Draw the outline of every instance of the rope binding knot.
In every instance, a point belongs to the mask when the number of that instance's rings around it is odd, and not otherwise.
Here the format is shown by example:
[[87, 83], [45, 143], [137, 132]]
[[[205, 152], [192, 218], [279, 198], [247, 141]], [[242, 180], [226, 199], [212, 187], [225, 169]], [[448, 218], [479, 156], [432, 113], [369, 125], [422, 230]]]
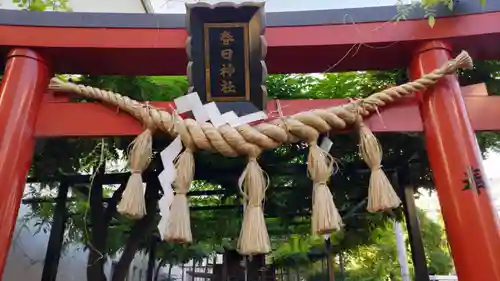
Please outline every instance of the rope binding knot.
[[175, 190], [175, 195], [183, 196], [187, 196], [188, 190]]
[[262, 205], [262, 203], [258, 202], [260, 203], [252, 202], [248, 202], [247, 204], [248, 208], [246, 209], [251, 208], [260, 208]]
[[383, 166], [384, 165], [380, 165], [370, 168], [370, 170], [372, 173], [378, 171], [378, 170], [382, 170]]
[[327, 187], [328, 186], [327, 184], [327, 180], [323, 180], [321, 181], [313, 182], [313, 186], [314, 188], [318, 187], [323, 186]]

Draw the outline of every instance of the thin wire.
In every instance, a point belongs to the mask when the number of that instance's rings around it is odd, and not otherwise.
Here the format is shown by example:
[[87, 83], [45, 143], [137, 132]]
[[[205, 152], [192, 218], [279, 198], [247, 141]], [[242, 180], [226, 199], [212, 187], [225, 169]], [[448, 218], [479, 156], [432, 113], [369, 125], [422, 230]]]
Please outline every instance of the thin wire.
[[[390, 43], [382, 46], [376, 46], [362, 42], [358, 43], [352, 45], [349, 49], [337, 62], [330, 66], [325, 70], [321, 73], [326, 73], [330, 72], [334, 69], [347, 58], [352, 51], [355, 50], [351, 57], [351, 58], [355, 57], [358, 53], [361, 47], [364, 46], [371, 49], [385, 49], [390, 47], [400, 42], [398, 41], [394, 41]], [[357, 26], [357, 24], [349, 13], [344, 15], [344, 20], [343, 24], [351, 24], [357, 33], [362, 37], [364, 36], [361, 31]], [[389, 21], [385, 22], [371, 30], [371, 32], [375, 32], [383, 28], [397, 18], [395, 17]], [[360, 40], [363, 41], [365, 40]]]

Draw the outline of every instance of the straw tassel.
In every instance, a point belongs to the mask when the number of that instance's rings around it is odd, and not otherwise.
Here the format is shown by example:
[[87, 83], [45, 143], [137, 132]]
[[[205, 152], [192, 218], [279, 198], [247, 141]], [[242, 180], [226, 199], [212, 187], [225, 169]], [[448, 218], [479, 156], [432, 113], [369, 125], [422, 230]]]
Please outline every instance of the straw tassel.
[[364, 123], [361, 116], [358, 116], [357, 127], [359, 134], [360, 142], [359, 146], [361, 155], [365, 162], [369, 167], [371, 171], [369, 186], [368, 203], [367, 210], [372, 213], [380, 211], [390, 210], [399, 206], [401, 202], [390, 182], [382, 169], [381, 162], [383, 153], [380, 144], [375, 136], [371, 131]]
[[131, 143], [132, 148], [129, 152], [129, 160], [131, 171], [131, 175], [128, 180], [126, 187], [122, 195], [120, 202], [117, 207], [118, 212], [126, 216], [136, 219], [140, 219], [146, 215], [146, 211], [144, 195], [144, 186], [142, 177], [142, 173], [148, 166], [151, 160], [152, 154], [152, 132], [150, 129], [146, 129]]
[[171, 207], [170, 218], [165, 236], [166, 240], [177, 243], [187, 243], [192, 242], [192, 234], [190, 224], [190, 215], [187, 194], [188, 192], [194, 177], [195, 167], [195, 163], [193, 151], [191, 148], [187, 147], [179, 156], [176, 160], [175, 165], [177, 171], [177, 175], [173, 185], [174, 185], [175, 195]]
[[309, 150], [307, 166], [309, 176], [313, 182], [313, 196], [311, 225], [313, 235], [322, 234], [326, 234], [340, 230], [343, 224], [341, 217], [335, 205], [332, 194], [326, 183], [334, 172], [334, 168], [336, 164], [334, 158], [327, 152], [322, 149], [317, 145], [317, 141], [312, 141], [309, 146]]
[[256, 156], [250, 156], [249, 161], [239, 180], [239, 186], [245, 200], [243, 220], [238, 243], [238, 252], [242, 255], [248, 255], [265, 254], [271, 251], [270, 241], [266, 227], [262, 205], [268, 184], [268, 177], [258, 164]]
[[461, 68], [466, 69], [472, 69], [474, 68], [474, 64], [472, 59], [469, 54], [465, 51], [461, 51], [452, 62], [456, 63], [455, 64], [454, 68], [453, 66], [453, 71], [457, 71], [456, 70]]

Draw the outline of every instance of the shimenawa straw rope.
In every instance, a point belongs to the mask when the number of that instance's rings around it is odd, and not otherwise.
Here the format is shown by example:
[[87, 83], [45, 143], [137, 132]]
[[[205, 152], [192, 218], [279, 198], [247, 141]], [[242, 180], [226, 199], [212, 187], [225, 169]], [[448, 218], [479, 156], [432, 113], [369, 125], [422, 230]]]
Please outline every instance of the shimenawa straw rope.
[[[414, 81], [398, 86], [383, 90], [357, 102], [334, 107], [303, 112], [284, 118], [276, 119], [268, 123], [262, 123], [255, 126], [242, 125], [235, 128], [226, 125], [218, 128], [209, 123], [200, 124], [193, 119], [186, 119], [181, 121], [187, 130], [183, 137], [183, 143], [189, 142], [193, 144], [193, 148], [205, 150], [216, 151], [228, 157], [234, 157], [240, 155], [253, 155], [248, 152], [248, 148], [273, 149], [286, 142], [295, 142], [301, 140], [310, 140], [314, 134], [328, 132], [332, 130], [344, 130], [355, 124], [358, 119], [358, 115], [367, 116], [379, 108], [400, 98], [414, 93], [422, 91], [435, 84], [446, 75], [453, 74], [459, 68], [472, 68], [472, 60], [466, 52], [462, 52], [455, 59], [451, 60], [439, 68]], [[150, 134], [155, 130], [160, 130], [172, 135], [178, 135], [178, 131], [174, 130], [174, 118], [164, 110], [142, 104], [125, 96], [91, 87], [64, 82], [54, 77], [49, 86], [50, 90], [75, 93], [88, 98], [96, 99], [117, 107], [127, 112], [145, 124], [147, 129], [133, 144], [131, 159], [135, 153], [141, 157], [133, 160], [145, 164], [150, 158], [149, 149], [151, 141]], [[122, 211], [140, 215], [140, 208], [123, 208]], [[137, 165], [137, 171], [132, 167], [133, 174], [137, 174], [143, 165]], [[136, 192], [130, 192], [131, 196], [143, 197]], [[248, 165], [256, 162], [252, 157]], [[244, 237], [252, 234], [241, 232]], [[249, 194], [253, 188], [248, 187]], [[133, 182], [138, 182], [137, 177]]]
[[[453, 74], [459, 68], [472, 68], [472, 60], [466, 52], [462, 52], [455, 59], [451, 60], [439, 68], [414, 81], [398, 86], [383, 90], [357, 102], [329, 108], [302, 112], [285, 118], [279, 118], [267, 123], [262, 123], [255, 126], [241, 125], [234, 129], [223, 126], [216, 128], [210, 123], [199, 123], [191, 119], [182, 120], [189, 133], [185, 136], [194, 144], [197, 149], [215, 151], [229, 157], [233, 157], [244, 154], [238, 151], [239, 147], [251, 144], [263, 149], [273, 149], [284, 143], [295, 142], [301, 139], [309, 140], [308, 133], [314, 131], [321, 133], [328, 132], [332, 130], [345, 130], [356, 123], [358, 113], [356, 109], [360, 109], [361, 116], [368, 116], [377, 109], [395, 101], [400, 98], [422, 91], [435, 84], [446, 75]], [[53, 78], [49, 86], [50, 90], [75, 93], [85, 97], [99, 100], [117, 107], [129, 113], [138, 119], [150, 129], [160, 130], [174, 136], [178, 134], [174, 129], [174, 119], [167, 111], [142, 104], [125, 96], [91, 87], [69, 83]]]
[[264, 254], [269, 252], [271, 248], [263, 211], [263, 203], [269, 179], [257, 162], [257, 158], [260, 153], [260, 149], [249, 154], [249, 161], [238, 182], [239, 187], [244, 200], [244, 212], [243, 219], [237, 246], [238, 252], [242, 255]]
[[364, 124], [361, 116], [359, 116], [357, 122], [357, 126], [360, 141], [359, 146], [361, 156], [371, 170], [369, 183], [368, 202], [367, 210], [370, 212], [384, 211], [398, 207], [402, 203], [384, 172], [381, 164], [383, 152], [379, 142], [375, 136], [368, 127]]
[[313, 182], [313, 193], [312, 208], [311, 227], [313, 235], [323, 234], [327, 234], [341, 229], [342, 225], [343, 225], [341, 217], [335, 205], [332, 194], [327, 184], [334, 171], [334, 167], [337, 165], [334, 158], [327, 152], [322, 149], [317, 145], [317, 141], [312, 141], [309, 146], [309, 150], [307, 166], [309, 176]]
[[185, 150], [175, 159], [174, 163], [177, 173], [173, 186], [174, 186], [175, 194], [171, 207], [171, 211], [165, 236], [166, 240], [178, 243], [188, 243], [192, 242], [192, 236], [190, 222], [190, 215], [187, 194], [193, 180], [195, 171], [195, 165], [194, 152], [196, 148], [194, 144], [190, 140], [190, 138], [185, 136], [188, 134], [181, 117], [174, 113], [176, 119], [175, 128], [179, 134]]
[[131, 171], [131, 175], [129, 178], [121, 199], [117, 207], [118, 212], [124, 215], [135, 219], [139, 219], [146, 215], [146, 211], [144, 195], [144, 186], [142, 177], [142, 173], [148, 166], [151, 160], [152, 152], [152, 131], [149, 129], [145, 129], [131, 144], [131, 149], [129, 152], [129, 160]]

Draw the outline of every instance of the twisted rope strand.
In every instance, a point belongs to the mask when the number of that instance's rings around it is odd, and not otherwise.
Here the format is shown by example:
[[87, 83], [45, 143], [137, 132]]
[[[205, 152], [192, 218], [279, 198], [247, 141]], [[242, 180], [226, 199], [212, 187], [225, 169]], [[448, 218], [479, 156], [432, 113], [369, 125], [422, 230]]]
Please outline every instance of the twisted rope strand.
[[[443, 77], [454, 73], [459, 68], [472, 68], [472, 58], [464, 51], [455, 58], [449, 61], [439, 68], [414, 81], [398, 86], [383, 90], [357, 102], [329, 108], [302, 112], [285, 118], [276, 119], [268, 123], [262, 123], [255, 126], [242, 125], [235, 128], [226, 125], [216, 128], [210, 123], [200, 124], [194, 120], [188, 119], [178, 121], [187, 129], [182, 132], [183, 142], [193, 143], [197, 149], [216, 151], [227, 157], [234, 157], [240, 155], [247, 155], [258, 149], [273, 149], [284, 143], [302, 140], [310, 142], [316, 138], [318, 134], [334, 130], [343, 130], [355, 124], [357, 114], [367, 116], [378, 109], [403, 97], [422, 91], [435, 84]], [[64, 82], [54, 77], [49, 86], [50, 90], [74, 93], [113, 105], [132, 115], [152, 130], [160, 130], [172, 136], [179, 134], [175, 128], [175, 120], [167, 111], [142, 104], [125, 96], [115, 93], [87, 86]]]

